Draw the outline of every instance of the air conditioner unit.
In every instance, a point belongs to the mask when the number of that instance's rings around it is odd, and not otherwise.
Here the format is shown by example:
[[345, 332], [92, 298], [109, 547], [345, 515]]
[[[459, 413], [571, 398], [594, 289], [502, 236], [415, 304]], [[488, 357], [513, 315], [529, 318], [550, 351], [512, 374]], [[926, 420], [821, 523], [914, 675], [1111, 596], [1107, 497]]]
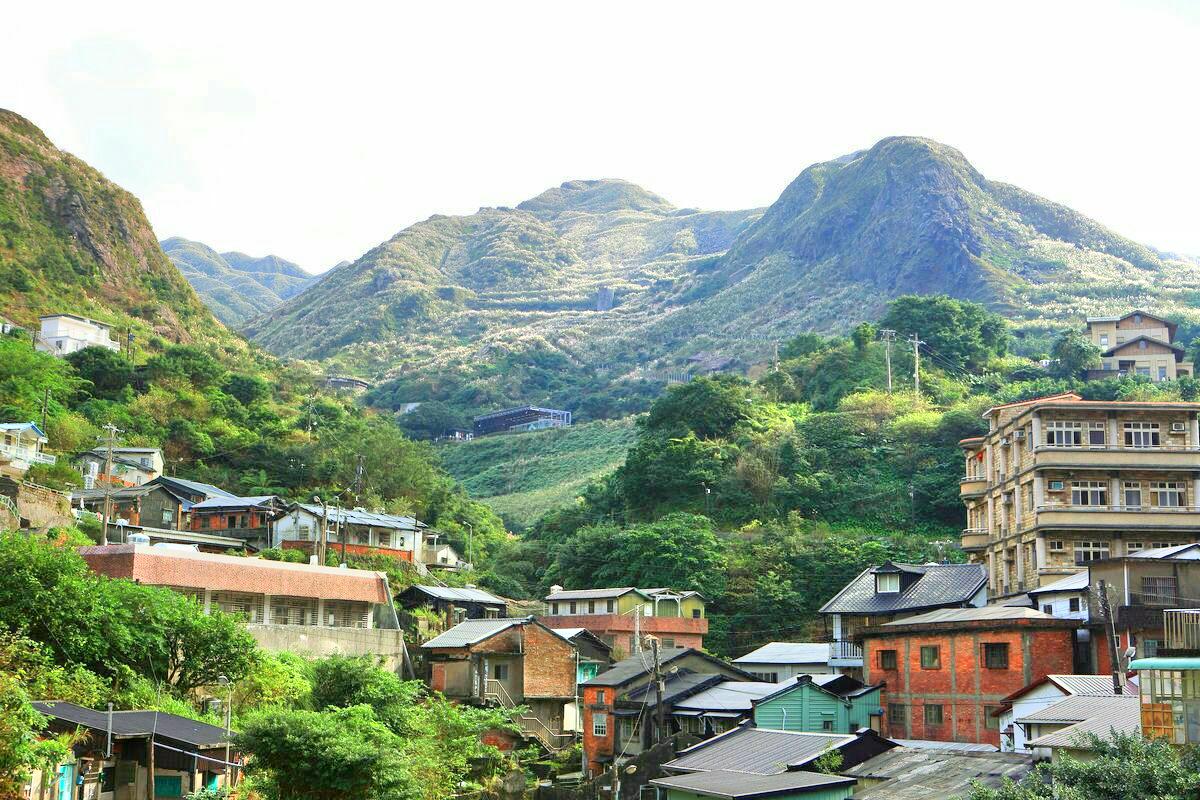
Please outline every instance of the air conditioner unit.
[[1171, 422], [1171, 432], [1184, 432], [1186, 429], [1186, 424], [1183, 422]]
[[1049, 491], [1060, 491], [1064, 490], [1064, 482], [1057, 480], [1049, 481]]
[[1013, 433], [1013, 438], [1018, 441], [1023, 441], [1025, 438], [1025, 431], [1019, 430]]
[[1000, 445], [1003, 446], [1008, 446], [1009, 444], [1009, 439], [1006, 437], [1004, 437], [1000, 439]]

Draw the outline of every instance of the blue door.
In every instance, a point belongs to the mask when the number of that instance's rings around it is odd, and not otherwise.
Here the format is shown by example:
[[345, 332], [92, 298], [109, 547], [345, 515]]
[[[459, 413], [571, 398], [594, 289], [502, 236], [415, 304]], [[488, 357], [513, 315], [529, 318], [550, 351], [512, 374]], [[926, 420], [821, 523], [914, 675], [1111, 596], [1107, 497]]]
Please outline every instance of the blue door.
[[58, 796], [59, 800], [71, 800], [74, 798], [75, 774], [75, 768], [73, 763], [71, 764], [65, 764], [60, 767], [58, 782]]

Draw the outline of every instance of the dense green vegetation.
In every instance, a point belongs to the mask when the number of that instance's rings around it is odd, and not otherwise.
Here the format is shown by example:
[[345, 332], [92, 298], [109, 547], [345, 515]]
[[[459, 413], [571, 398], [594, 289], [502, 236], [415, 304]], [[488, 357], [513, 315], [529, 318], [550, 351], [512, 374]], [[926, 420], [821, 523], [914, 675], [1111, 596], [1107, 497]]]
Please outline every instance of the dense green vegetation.
[[[200, 709], [202, 700], [231, 698], [238, 747], [252, 756], [246, 788], [266, 800], [323, 797], [442, 799], [460, 786], [486, 780], [506, 763], [495, 749], [481, 743], [480, 735], [487, 730], [513, 728], [506, 712], [454, 705], [364, 658], [331, 657], [314, 661], [260, 650], [239, 619], [218, 611], [206, 614], [197, 601], [167, 589], [94, 575], [73, 548], [82, 541], [78, 531], [55, 531], [51, 537], [0, 532], [0, 554], [6, 566], [0, 573], [0, 793], [20, 786], [31, 769], [59, 764], [67, 752], [63, 740], [36, 738], [47, 722], [30, 707], [30, 699], [56, 698], [100, 709], [110, 701], [118, 709], [151, 709], [184, 715], [218, 725], [222, 720]], [[228, 688], [218, 685], [221, 675], [232, 680]]]
[[562, 429], [554, 429], [515, 435], [485, 437], [468, 442], [449, 442], [439, 447], [438, 453], [446, 470], [461, 483], [471, 497], [485, 502], [502, 517], [510, 530], [525, 530], [545, 513], [567, 504], [588, 485], [620, 466], [628, 448], [635, 441], [635, 428], [632, 416], [620, 420], [585, 423]]

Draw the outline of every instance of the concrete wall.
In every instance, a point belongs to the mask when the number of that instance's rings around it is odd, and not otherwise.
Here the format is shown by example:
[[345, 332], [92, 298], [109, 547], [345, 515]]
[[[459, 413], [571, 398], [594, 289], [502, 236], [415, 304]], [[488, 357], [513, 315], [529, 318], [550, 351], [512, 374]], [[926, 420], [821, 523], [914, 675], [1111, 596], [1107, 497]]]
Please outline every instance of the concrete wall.
[[382, 657], [385, 668], [399, 670], [403, 662], [403, 632], [399, 630], [379, 629], [335, 628], [287, 625], [249, 624], [245, 626], [262, 648], [275, 652], [290, 652], [309, 657], [320, 657], [336, 654], [351, 656], [368, 655]]
[[21, 527], [36, 529], [75, 525], [75, 520], [71, 510], [69, 497], [62, 493], [5, 478], [0, 478], [0, 493], [9, 497], [15, 504], [19, 514]]

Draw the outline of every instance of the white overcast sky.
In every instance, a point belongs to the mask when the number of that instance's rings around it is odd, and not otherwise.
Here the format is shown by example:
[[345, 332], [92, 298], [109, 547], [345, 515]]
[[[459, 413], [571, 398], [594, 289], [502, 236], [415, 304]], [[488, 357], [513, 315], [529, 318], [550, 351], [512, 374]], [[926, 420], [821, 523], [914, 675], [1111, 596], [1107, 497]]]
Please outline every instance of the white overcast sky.
[[357, 256], [409, 224], [435, 213], [469, 213], [484, 205], [513, 205], [569, 178], [622, 177], [658, 192], [677, 205], [727, 209], [768, 205], [802, 168], [896, 134], [926, 135], [957, 147], [984, 173], [1077, 208], [1118, 232], [1161, 249], [1200, 254], [1200, 2], [902, 2], [870, 3], [640, 2], [270, 3], [110, 3], [10, 3], [0, 17], [0, 105], [27, 116], [53, 139], [140, 197], [159, 237], [178, 235], [257, 255], [275, 253], [316, 271]]

